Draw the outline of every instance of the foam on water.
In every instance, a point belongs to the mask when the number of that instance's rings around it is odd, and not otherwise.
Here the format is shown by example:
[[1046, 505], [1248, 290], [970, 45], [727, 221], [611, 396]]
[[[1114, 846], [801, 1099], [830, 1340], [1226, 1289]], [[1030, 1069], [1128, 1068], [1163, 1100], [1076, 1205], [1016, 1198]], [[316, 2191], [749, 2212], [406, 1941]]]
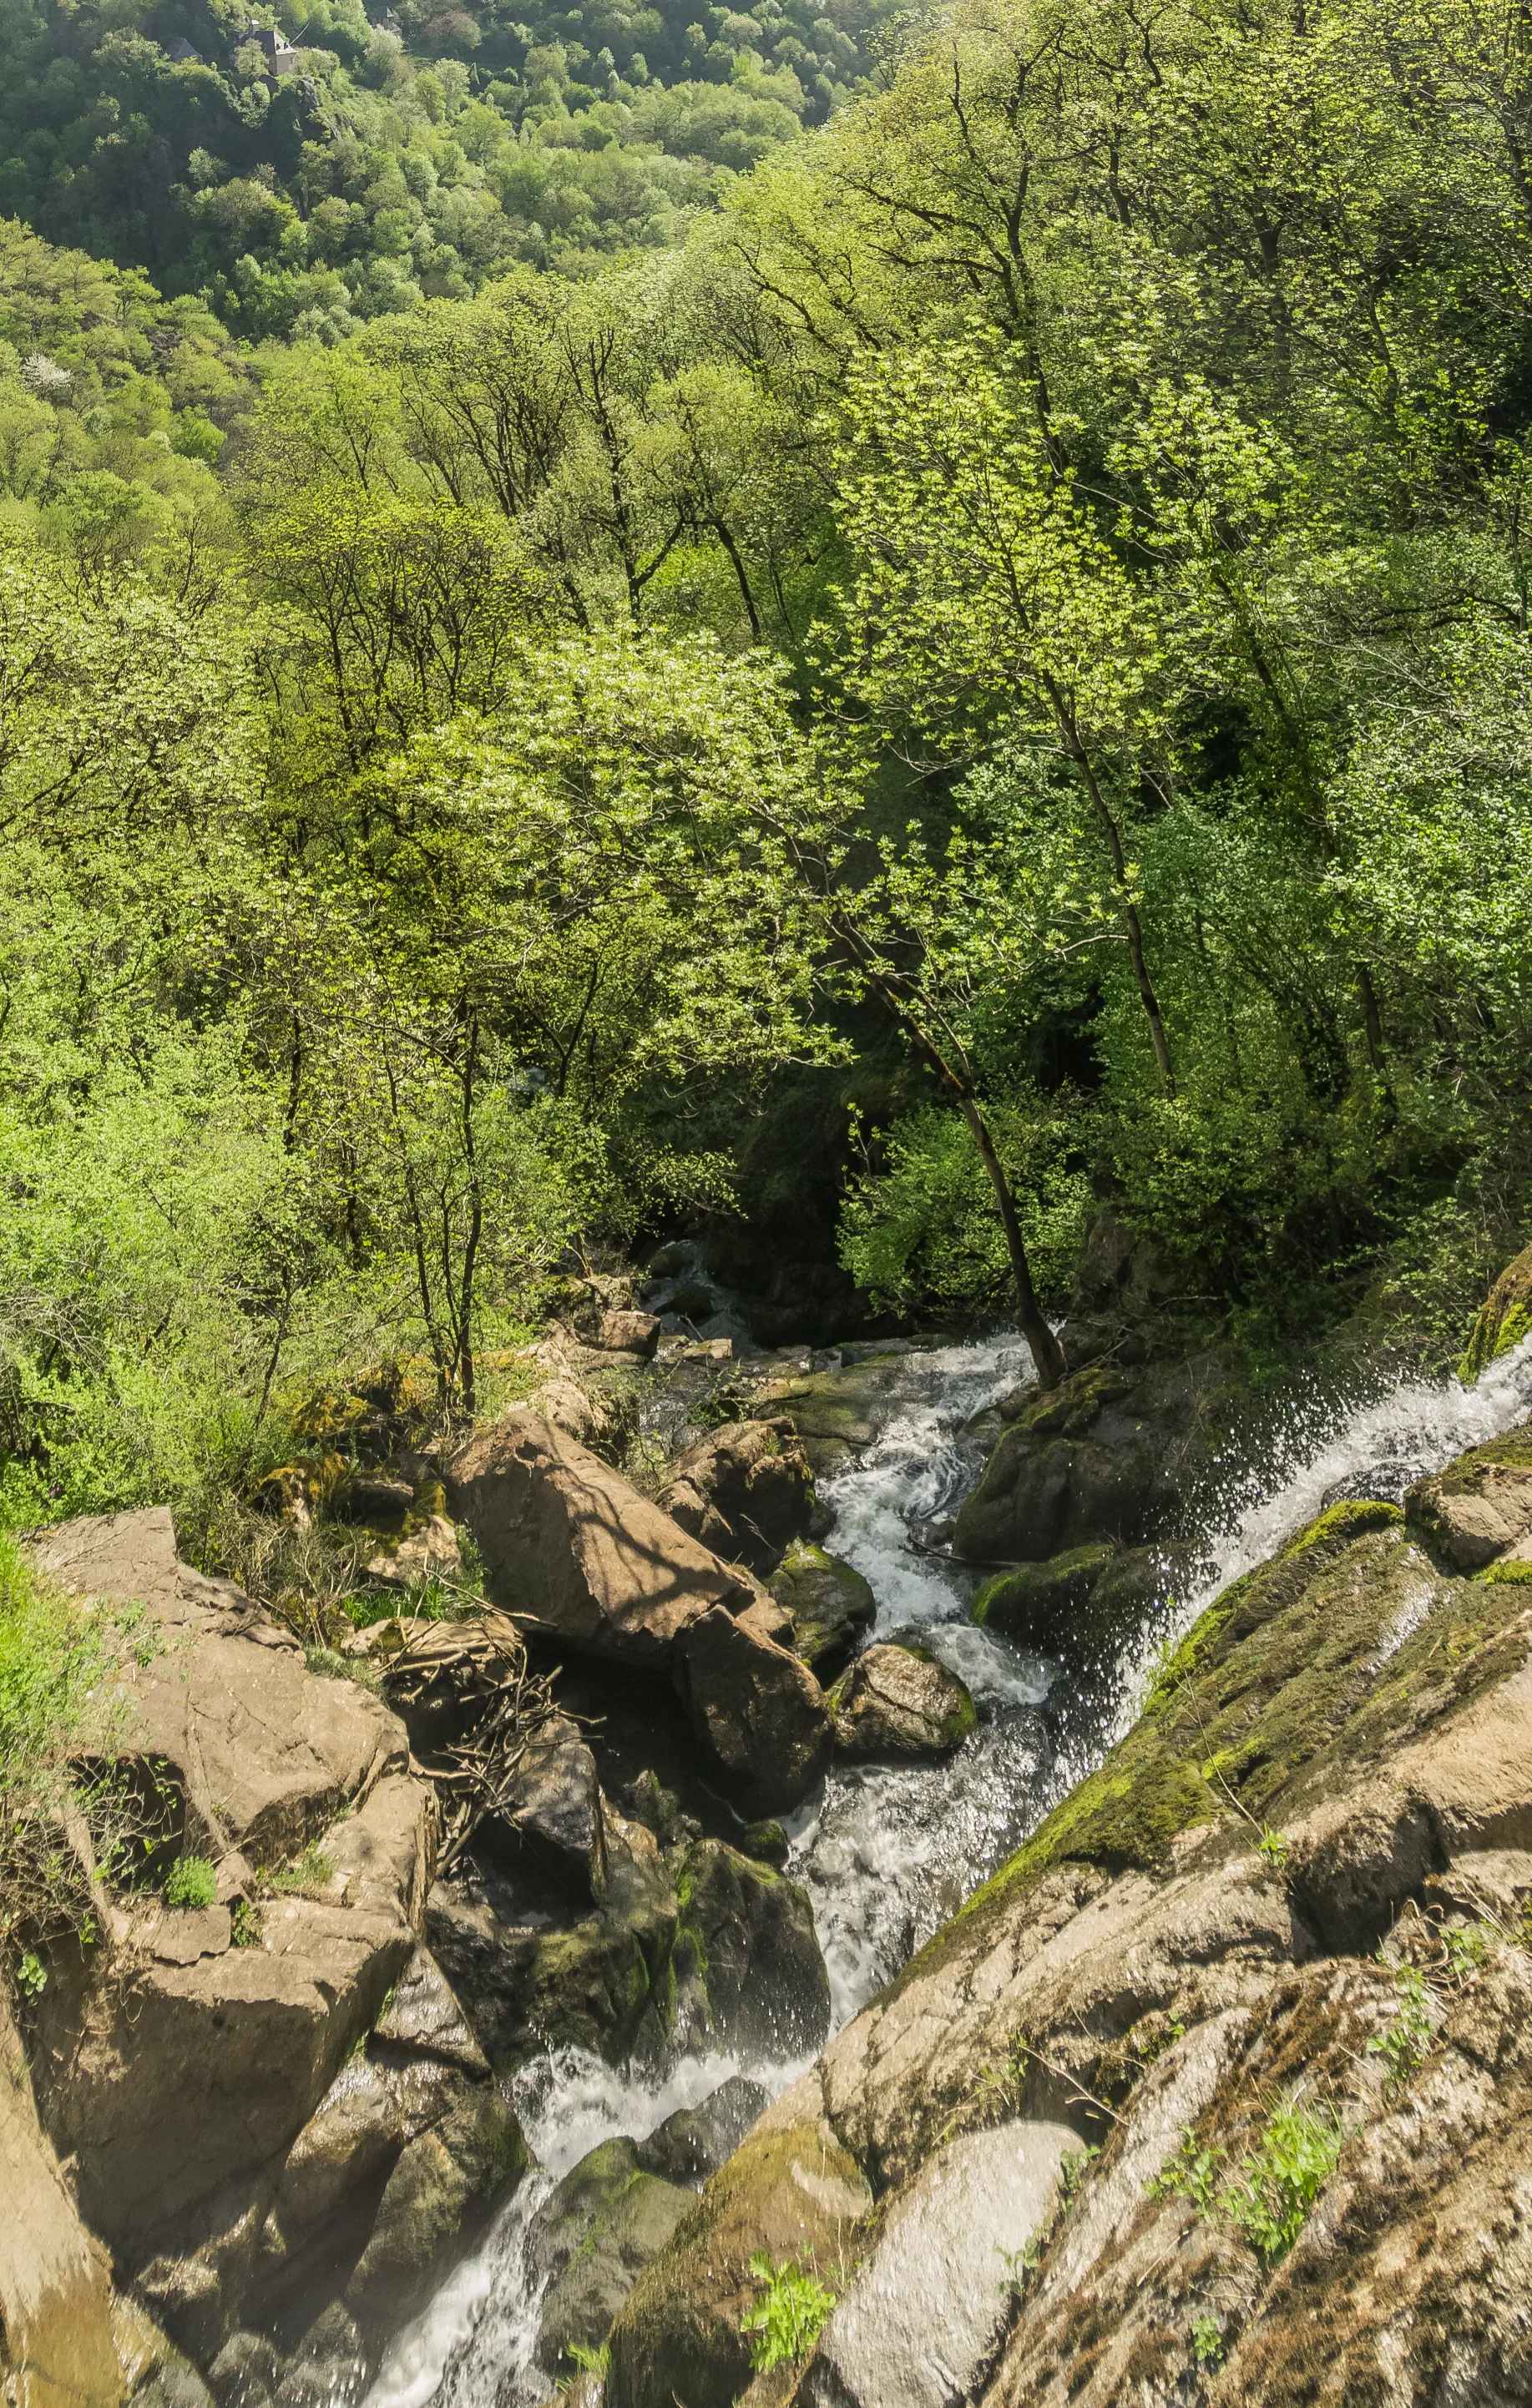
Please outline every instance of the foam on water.
[[[1208, 1573], [1195, 1591], [1125, 1645], [1082, 1742], [1055, 1751], [1041, 1712], [1052, 1668], [968, 1624], [969, 1576], [911, 1542], [912, 1530], [947, 1512], [973, 1480], [984, 1450], [972, 1420], [1031, 1373], [1030, 1355], [1016, 1336], [910, 1354], [901, 1374], [902, 1398], [874, 1446], [822, 1491], [836, 1518], [825, 1542], [866, 1575], [878, 1600], [877, 1637], [919, 1625], [924, 1644], [970, 1685], [986, 1719], [947, 1763], [837, 1768], [820, 1799], [790, 1824], [793, 1872], [810, 1890], [839, 2028], [1092, 1766], [1137, 1714], [1159, 1644], [1187, 1629], [1211, 1598], [1340, 1495], [1399, 1497], [1414, 1478], [1510, 1426], [1532, 1407], [1532, 1339], [1487, 1370], [1474, 1388], [1404, 1382], [1347, 1411], [1318, 1404], [1294, 1416], [1262, 1465], [1230, 1465], [1224, 1509], [1207, 1541]], [[735, 2057], [688, 2057], [661, 2075], [617, 2071], [586, 2053], [566, 2047], [520, 2070], [510, 2089], [539, 2166], [422, 2314], [392, 2344], [364, 2408], [522, 2408], [552, 2389], [531, 2362], [542, 2299], [525, 2266], [528, 2226], [557, 2178], [600, 2141], [621, 2134], [642, 2139], [678, 2107], [698, 2104], [730, 2075], [744, 2071], [776, 2095], [802, 2070], [802, 2062], [742, 2064]]]

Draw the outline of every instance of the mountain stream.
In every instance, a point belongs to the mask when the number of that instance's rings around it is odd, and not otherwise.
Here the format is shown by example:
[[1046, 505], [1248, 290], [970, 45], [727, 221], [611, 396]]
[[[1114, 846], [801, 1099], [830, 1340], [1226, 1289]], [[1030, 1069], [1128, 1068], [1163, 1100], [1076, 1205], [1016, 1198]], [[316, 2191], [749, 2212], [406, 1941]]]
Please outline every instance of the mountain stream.
[[[808, 1888], [831, 1982], [834, 2029], [840, 2029], [976, 1885], [989, 1876], [1134, 1721], [1159, 1648], [1186, 1630], [1211, 1597], [1338, 1497], [1399, 1496], [1416, 1477], [1510, 1426], [1532, 1407], [1532, 1339], [1489, 1369], [1473, 1389], [1405, 1381], [1342, 1412], [1318, 1403], [1293, 1415], [1259, 1467], [1233, 1464], [1207, 1543], [1209, 1570], [1194, 1593], [1149, 1617], [1060, 1741], [1046, 1708], [1056, 1668], [969, 1623], [974, 1575], [919, 1546], [913, 1533], [952, 1510], [976, 1477], [987, 1446], [974, 1421], [1031, 1373], [1026, 1347], [1010, 1332], [993, 1340], [908, 1354], [892, 1411], [874, 1446], [820, 1490], [836, 1517], [825, 1544], [866, 1575], [878, 1603], [876, 1638], [919, 1629], [923, 1644], [970, 1686], [981, 1723], [950, 1761], [931, 1765], [836, 1767], [820, 1797], [790, 1822], [791, 1874]], [[479, 2244], [392, 2345], [363, 2408], [529, 2408], [552, 2388], [531, 2360], [541, 2302], [524, 2262], [528, 2225], [556, 2182], [599, 2143], [621, 2133], [641, 2140], [679, 2107], [698, 2105], [730, 2074], [745, 2072], [776, 2096], [802, 2069], [802, 2061], [759, 2063], [730, 2055], [687, 2057], [658, 2077], [615, 2069], [574, 2048], [557, 2048], [517, 2071], [511, 2091], [537, 2164]]]

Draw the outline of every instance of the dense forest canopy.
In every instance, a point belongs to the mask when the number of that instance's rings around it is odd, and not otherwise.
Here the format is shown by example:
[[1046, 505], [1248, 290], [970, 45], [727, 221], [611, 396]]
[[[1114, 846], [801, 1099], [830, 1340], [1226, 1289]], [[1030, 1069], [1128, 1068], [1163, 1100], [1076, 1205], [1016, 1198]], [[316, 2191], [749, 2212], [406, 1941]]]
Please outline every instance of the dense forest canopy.
[[465, 297], [517, 261], [581, 274], [619, 254], [672, 245], [736, 175], [825, 117], [869, 69], [887, 0], [759, 0], [751, 12], [687, 0], [630, 10], [615, 0], [528, 9], [528, 22], [491, 0], [471, 8], [409, 0], [369, 18], [359, 0], [294, 0], [280, 11], [237, 0], [152, 0], [79, 7], [58, 0], [6, 0], [0, 38], [10, 75], [0, 99], [0, 205], [47, 237], [149, 272], [166, 294], [200, 293], [238, 333], [337, 341], [359, 322], [438, 296]]
[[1044, 1369], [1090, 1209], [1102, 1197], [1159, 1243], [1201, 1307], [1266, 1348], [1347, 1314], [1442, 1359], [1529, 1208], [1529, 578], [1532, 50], [1512, 8], [969, 0], [918, 22], [583, 11], [512, 27], [484, 8], [369, 25], [335, 0], [270, 26], [167, 6], [14, 11], [5, 231], [0, 271], [0, 1493], [11, 1516], [192, 1491], [279, 1460], [295, 1401], [380, 1355], [423, 1364], [447, 1406], [482, 1404], [485, 1362], [533, 1321], [566, 1253], [701, 1229], [781, 1335], [834, 1335], [816, 1316], [859, 1309], [962, 1321], [1019, 1310]]

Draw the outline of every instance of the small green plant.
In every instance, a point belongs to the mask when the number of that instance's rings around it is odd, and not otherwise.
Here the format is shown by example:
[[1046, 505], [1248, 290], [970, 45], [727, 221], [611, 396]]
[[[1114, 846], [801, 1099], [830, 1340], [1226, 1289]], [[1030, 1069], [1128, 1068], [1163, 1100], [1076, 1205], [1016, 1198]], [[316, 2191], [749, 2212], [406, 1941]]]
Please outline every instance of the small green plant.
[[604, 2379], [611, 2368], [611, 2345], [604, 2343], [596, 2348], [578, 2343], [570, 2343], [565, 2345], [564, 2355], [572, 2362], [575, 2372], [563, 2378], [555, 2385], [555, 2397], [568, 2397], [583, 2373], [595, 2373]]
[[213, 1905], [216, 1897], [217, 1878], [215, 1866], [210, 1858], [195, 1855], [183, 1855], [173, 1865], [166, 1882], [164, 1894], [166, 1905], [178, 1909], [204, 1909]]
[[1077, 2196], [1091, 2164], [1101, 2154], [1100, 2144], [1089, 2145], [1066, 2154], [1062, 2160], [1060, 2213], [1067, 2213]]
[[1462, 1986], [1489, 1961], [1500, 1935], [1490, 1926], [1480, 1921], [1467, 1925], [1448, 1926], [1441, 1930], [1440, 1937], [1451, 1977], [1455, 1985]]
[[1205, 2216], [1210, 2216], [1216, 2204], [1218, 2175], [1225, 2152], [1218, 2146], [1199, 2150], [1192, 2128], [1185, 2128], [1178, 2153], [1148, 2186], [1151, 2196], [1165, 2198], [1179, 2196], [1188, 2198]]
[[46, 1988], [48, 1978], [47, 1969], [36, 1952], [28, 1951], [22, 1955], [18, 1965], [16, 1977], [19, 1987], [29, 1997], [36, 1998]]
[[833, 2308], [834, 2297], [804, 2265], [791, 2256], [774, 2264], [767, 2252], [757, 2252], [749, 2260], [749, 2272], [763, 2294], [757, 2306], [741, 2316], [740, 2331], [751, 2338], [751, 2366], [756, 2372], [763, 2372], [805, 2356], [815, 2345]]
[[316, 1842], [311, 1842], [293, 1863], [275, 1871], [262, 1871], [261, 1878], [266, 1887], [277, 1895], [293, 1895], [328, 1888], [335, 1879], [335, 1868], [333, 1862]]
[[1257, 1844], [1258, 1850], [1274, 1870], [1281, 1871], [1285, 1867], [1290, 1846], [1287, 1835], [1268, 1824], [1264, 1828]]
[[1420, 2068], [1430, 2047], [1436, 2030], [1427, 1985], [1418, 1969], [1406, 1965], [1395, 1971], [1396, 2009], [1386, 2029], [1368, 2041], [1366, 2053], [1383, 2057], [1388, 2064], [1387, 2088], [1394, 2092]]
[[1345, 2140], [1344, 2128], [1334, 2108], [1308, 2105], [1288, 2093], [1272, 2108], [1253, 2150], [1239, 2164], [1234, 2184], [1219, 2195], [1218, 2207], [1230, 2223], [1241, 2231], [1266, 2265], [1274, 2265], [1294, 2242], [1319, 2192], [1337, 2163]]
[[241, 1899], [235, 1902], [231, 1916], [231, 1929], [232, 1944], [238, 1949], [258, 1945], [262, 1938], [263, 1923], [258, 1909], [249, 1900]]
[[1221, 2362], [1224, 2352], [1224, 2337], [1217, 2319], [1209, 2315], [1200, 2315], [1192, 2319], [1191, 2327], [1191, 2340], [1194, 2357], [1199, 2365], [1211, 2366]]

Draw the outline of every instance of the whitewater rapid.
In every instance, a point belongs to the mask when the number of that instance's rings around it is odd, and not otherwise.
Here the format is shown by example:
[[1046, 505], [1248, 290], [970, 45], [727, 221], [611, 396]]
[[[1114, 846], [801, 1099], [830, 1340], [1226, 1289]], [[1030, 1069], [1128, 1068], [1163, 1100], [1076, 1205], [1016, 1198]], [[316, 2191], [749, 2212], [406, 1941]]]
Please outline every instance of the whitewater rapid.
[[[1347, 1409], [1318, 1399], [1292, 1410], [1257, 1463], [1231, 1462], [1206, 1541], [1206, 1571], [1192, 1591], [1145, 1620], [1102, 1684], [1083, 1737], [1056, 1746], [1044, 1710], [1056, 1668], [971, 1625], [972, 1574], [913, 1541], [912, 1533], [947, 1513], [973, 1482], [993, 1430], [974, 1426], [1033, 1369], [1025, 1345], [1008, 1333], [973, 1344], [910, 1353], [900, 1370], [901, 1396], [874, 1445], [820, 1492], [836, 1517], [824, 1543], [865, 1574], [878, 1605], [876, 1638], [918, 1628], [923, 1643], [969, 1684], [984, 1718], [953, 1759], [935, 1766], [836, 1768], [819, 1799], [789, 1824], [792, 1875], [807, 1886], [831, 1980], [834, 2027], [839, 2029], [1087, 1772], [1136, 1718], [1159, 1649], [1185, 1632], [1219, 1589], [1263, 1559], [1330, 1502], [1348, 1495], [1399, 1498], [1415, 1478], [1508, 1427], [1532, 1409], [1532, 1338], [1486, 1371], [1475, 1386], [1402, 1381]], [[733, 2054], [688, 2057], [658, 2077], [618, 2071], [581, 2051], [563, 2047], [521, 2069], [508, 2086], [538, 2167], [423, 2313], [393, 2344], [363, 2408], [525, 2408], [553, 2389], [531, 2364], [541, 2300], [525, 2270], [525, 2242], [530, 2220], [558, 2178], [600, 2142], [621, 2134], [642, 2140], [678, 2107], [698, 2104], [732, 2073], [745, 2072], [778, 2096], [803, 2063], [747, 2061]]]

